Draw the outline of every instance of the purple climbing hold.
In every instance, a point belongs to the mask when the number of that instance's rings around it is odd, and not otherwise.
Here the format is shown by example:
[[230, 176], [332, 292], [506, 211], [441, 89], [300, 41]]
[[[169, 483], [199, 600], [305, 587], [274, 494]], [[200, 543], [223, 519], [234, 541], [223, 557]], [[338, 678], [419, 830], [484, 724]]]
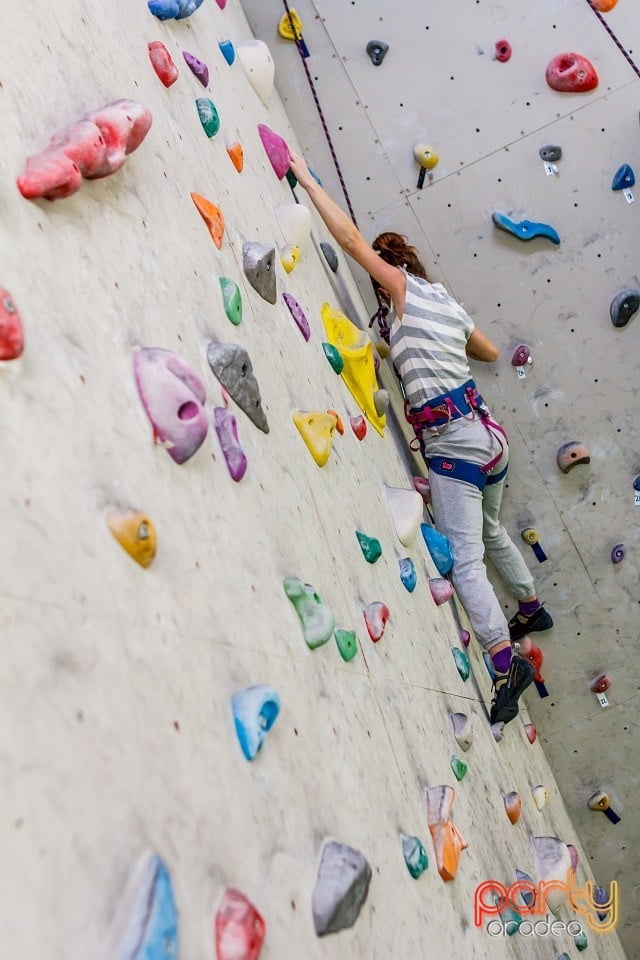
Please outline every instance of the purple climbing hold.
[[224, 407], [217, 407], [213, 409], [214, 425], [231, 478], [236, 482], [242, 479], [247, 469], [247, 459], [239, 443], [236, 418], [231, 411]]
[[183, 51], [183, 56], [185, 61], [192, 72], [204, 87], [207, 87], [209, 82], [209, 70], [207, 64], [202, 61], [187, 51]]
[[169, 454], [176, 463], [182, 464], [194, 454], [205, 439], [209, 427], [204, 406], [206, 398], [205, 388], [201, 380], [183, 359], [167, 350], [156, 348], [141, 348], [134, 355], [134, 374], [139, 394], [146, 413], [152, 425], [154, 440], [165, 445]]
[[517, 367], [522, 366], [529, 361], [531, 357], [531, 353], [530, 348], [526, 345], [522, 344], [517, 346], [511, 358], [511, 364]]
[[300, 330], [306, 342], [310, 339], [311, 333], [310, 325], [307, 317], [301, 306], [293, 296], [287, 292], [283, 292], [282, 295], [284, 301], [289, 309], [293, 319]]
[[612, 563], [617, 564], [621, 563], [624, 559], [626, 554], [626, 546], [622, 543], [618, 543], [612, 548], [611, 553], [611, 559]]

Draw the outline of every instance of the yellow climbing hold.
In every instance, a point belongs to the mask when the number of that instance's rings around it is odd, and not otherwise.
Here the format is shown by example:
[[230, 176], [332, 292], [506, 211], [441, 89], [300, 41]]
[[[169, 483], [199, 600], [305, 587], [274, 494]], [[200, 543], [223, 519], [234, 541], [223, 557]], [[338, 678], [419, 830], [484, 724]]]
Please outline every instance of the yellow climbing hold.
[[149, 567], [155, 557], [157, 546], [157, 538], [155, 529], [149, 518], [142, 512], [131, 510], [118, 510], [114, 509], [107, 512], [106, 521], [111, 532], [128, 554], [139, 564], [145, 568]]
[[366, 333], [357, 328], [342, 312], [332, 309], [326, 301], [320, 310], [329, 343], [337, 349], [344, 362], [341, 376], [359, 406], [377, 432], [382, 436], [386, 422], [385, 416], [377, 412], [374, 399], [374, 395], [379, 389], [376, 377], [373, 353], [373, 345]]
[[328, 460], [331, 452], [334, 434], [337, 424], [337, 417], [331, 413], [294, 411], [292, 418], [305, 443], [316, 463], [322, 467]]
[[414, 145], [414, 158], [423, 169], [432, 170], [437, 164], [439, 160], [438, 154], [427, 145], [422, 143]]
[[537, 785], [532, 791], [533, 800], [538, 810], [542, 810], [546, 804], [549, 796], [547, 789], [544, 785]]
[[289, 12], [283, 15], [279, 22], [278, 29], [279, 35], [285, 39], [294, 40], [300, 40], [302, 36], [302, 23], [295, 9], [289, 7]]
[[300, 248], [296, 245], [290, 244], [282, 248], [279, 248], [279, 254], [281, 263], [286, 273], [291, 273], [299, 261], [300, 259]]

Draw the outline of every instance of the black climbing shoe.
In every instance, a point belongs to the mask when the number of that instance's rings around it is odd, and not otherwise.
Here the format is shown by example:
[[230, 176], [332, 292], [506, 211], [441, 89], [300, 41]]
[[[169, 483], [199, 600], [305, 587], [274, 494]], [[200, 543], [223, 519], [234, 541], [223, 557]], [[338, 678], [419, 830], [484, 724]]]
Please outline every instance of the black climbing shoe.
[[518, 713], [518, 699], [524, 691], [532, 682], [536, 674], [536, 669], [528, 660], [514, 654], [511, 660], [507, 677], [496, 692], [491, 706], [490, 717], [491, 724], [500, 723], [508, 723], [515, 718]]
[[528, 617], [519, 612], [509, 621], [508, 625], [510, 634], [510, 638], [512, 642], [518, 641], [524, 636], [530, 633], [538, 631], [544, 631], [553, 628], [553, 619], [543, 606], [540, 606], [533, 614]]

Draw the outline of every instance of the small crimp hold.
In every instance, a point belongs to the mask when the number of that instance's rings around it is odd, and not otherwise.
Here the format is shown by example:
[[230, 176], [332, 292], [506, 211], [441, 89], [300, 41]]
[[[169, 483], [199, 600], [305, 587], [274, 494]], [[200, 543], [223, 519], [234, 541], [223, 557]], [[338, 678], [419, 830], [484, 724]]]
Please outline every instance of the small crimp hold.
[[526, 363], [531, 361], [531, 353], [530, 349], [527, 345], [521, 344], [515, 349], [511, 359], [511, 364], [516, 367], [522, 366]]
[[23, 328], [20, 314], [11, 295], [8, 290], [0, 287], [0, 361], [11, 361], [20, 357], [24, 348], [24, 339]]
[[239, 482], [245, 474], [247, 467], [247, 458], [239, 443], [236, 419], [232, 412], [225, 407], [216, 407], [213, 411], [215, 429], [226, 464], [230, 475], [234, 481]]
[[383, 61], [389, 48], [388, 44], [381, 41], [372, 40], [367, 43], [366, 47], [366, 51], [374, 66], [379, 66]]
[[284, 591], [296, 610], [302, 626], [304, 639], [310, 649], [314, 649], [326, 643], [330, 638], [334, 630], [335, 623], [333, 614], [312, 586], [295, 577], [291, 577], [284, 580], [283, 585]]
[[425, 505], [429, 505], [431, 501], [430, 483], [429, 479], [421, 476], [413, 476], [413, 484], [415, 489], [421, 496]]
[[188, 67], [201, 84], [206, 88], [209, 82], [209, 70], [207, 64], [192, 54], [186, 51], [183, 51], [183, 57]]
[[390, 616], [389, 608], [383, 602], [375, 601], [370, 603], [365, 607], [363, 612], [367, 630], [372, 641], [377, 643], [382, 637], [388, 620]]
[[242, 173], [244, 162], [244, 153], [242, 145], [238, 142], [230, 143], [226, 148], [227, 152], [234, 166], [239, 173]]
[[526, 736], [530, 743], [533, 744], [537, 737], [537, 729], [533, 723], [525, 723], [524, 726]]
[[532, 789], [532, 796], [535, 804], [538, 810], [542, 810], [546, 804], [549, 796], [548, 791], [544, 785], [538, 785]]
[[225, 224], [224, 217], [221, 210], [213, 203], [197, 193], [192, 192], [190, 195], [195, 206], [207, 226], [212, 240], [217, 249], [221, 248], [224, 235]]
[[280, 697], [276, 691], [266, 685], [255, 685], [235, 694], [232, 698], [232, 709], [236, 731], [243, 754], [248, 761], [253, 761], [263, 745], [266, 735], [277, 719], [280, 709]]
[[620, 166], [614, 175], [612, 180], [611, 189], [614, 191], [619, 191], [631, 188], [635, 183], [635, 175], [633, 170], [629, 164], [625, 163]]
[[556, 458], [559, 469], [565, 474], [578, 464], [590, 464], [590, 453], [587, 447], [579, 441], [569, 441], [561, 446], [558, 450]]
[[367, 431], [367, 426], [365, 418], [361, 415], [350, 417], [350, 424], [353, 432], [359, 441], [362, 441], [366, 435]]
[[459, 637], [462, 644], [464, 648], [468, 648], [470, 642], [471, 636], [468, 630], [463, 628], [459, 628]]
[[560, 237], [554, 228], [548, 224], [541, 222], [533, 222], [528, 220], [524, 220], [517, 222], [511, 219], [505, 214], [495, 210], [492, 214], [493, 223], [500, 229], [511, 234], [521, 240], [528, 241], [538, 237], [546, 238], [556, 245], [560, 243]]
[[399, 569], [401, 582], [408, 592], [413, 592], [417, 583], [417, 577], [414, 563], [412, 559], [408, 557], [399, 559]]
[[234, 325], [239, 325], [242, 319], [242, 300], [240, 290], [237, 284], [231, 279], [224, 277], [220, 277], [220, 284], [223, 296], [224, 307], [226, 315], [230, 322]]
[[148, 568], [155, 557], [157, 546], [157, 535], [153, 524], [147, 515], [139, 511], [116, 509], [107, 511], [106, 521], [110, 531], [126, 552], [143, 568]]
[[294, 321], [306, 341], [310, 340], [311, 332], [309, 321], [304, 311], [296, 299], [289, 293], [283, 291], [282, 297], [289, 310]]
[[457, 669], [462, 680], [465, 681], [470, 677], [470, 663], [469, 658], [466, 652], [460, 648], [454, 647], [452, 650], [452, 655]]
[[626, 546], [622, 543], [618, 543], [612, 548], [611, 553], [611, 559], [612, 563], [617, 564], [621, 563], [624, 559], [626, 554]]
[[468, 770], [468, 765], [462, 760], [454, 755], [452, 756], [450, 764], [452, 772], [458, 781], [463, 780]]
[[561, 159], [562, 155], [562, 148], [557, 145], [545, 145], [539, 149], [539, 155], [543, 161], [553, 163]]
[[626, 289], [615, 296], [610, 303], [610, 317], [613, 325], [618, 328], [624, 327], [634, 315], [640, 307], [640, 293], [632, 289]]
[[591, 691], [597, 694], [606, 692], [611, 687], [611, 677], [607, 674], [601, 674], [593, 681], [590, 687]]
[[320, 247], [324, 255], [326, 261], [330, 268], [334, 273], [337, 272], [339, 264], [337, 255], [333, 247], [329, 243], [322, 241], [320, 243]]
[[506, 62], [511, 58], [512, 52], [512, 47], [508, 40], [501, 38], [496, 41], [495, 46], [495, 57], [498, 62]]

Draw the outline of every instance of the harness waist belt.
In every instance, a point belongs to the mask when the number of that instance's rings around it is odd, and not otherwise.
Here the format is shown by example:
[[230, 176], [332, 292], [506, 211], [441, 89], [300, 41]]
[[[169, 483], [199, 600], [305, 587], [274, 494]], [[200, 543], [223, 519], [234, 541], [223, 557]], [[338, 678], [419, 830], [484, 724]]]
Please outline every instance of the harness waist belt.
[[417, 408], [411, 408], [405, 400], [405, 419], [415, 427], [428, 426], [436, 426], [441, 422], [455, 420], [462, 416], [467, 416], [483, 406], [485, 402], [478, 393], [474, 380], [469, 380], [462, 385], [447, 393], [428, 401]]

